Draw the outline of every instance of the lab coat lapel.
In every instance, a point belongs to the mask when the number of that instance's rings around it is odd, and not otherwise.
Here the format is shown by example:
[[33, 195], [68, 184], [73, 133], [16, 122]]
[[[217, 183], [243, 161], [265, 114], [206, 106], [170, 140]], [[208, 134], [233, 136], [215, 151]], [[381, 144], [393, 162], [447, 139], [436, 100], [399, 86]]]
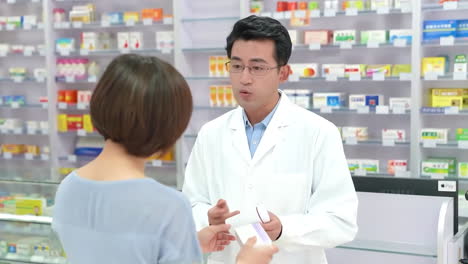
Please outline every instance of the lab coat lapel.
[[251, 163], [251, 156], [247, 140], [246, 132], [245, 131], [245, 127], [242, 114], [243, 109], [239, 106], [234, 112], [231, 119], [229, 124], [231, 135], [233, 148], [237, 149], [239, 154], [247, 163]]
[[287, 111], [287, 108], [290, 102], [289, 101], [283, 92], [279, 104], [279, 105], [263, 136], [254, 155], [252, 161], [254, 165], [263, 158], [277, 143], [281, 141], [283, 136], [282, 129], [289, 124], [287, 122], [288, 120], [286, 115]]

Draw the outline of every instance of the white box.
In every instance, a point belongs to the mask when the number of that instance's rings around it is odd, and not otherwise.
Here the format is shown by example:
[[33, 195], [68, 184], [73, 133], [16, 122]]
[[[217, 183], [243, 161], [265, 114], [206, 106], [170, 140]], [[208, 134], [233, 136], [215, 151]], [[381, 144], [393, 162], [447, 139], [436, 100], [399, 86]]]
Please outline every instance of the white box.
[[355, 138], [359, 141], [368, 140], [368, 128], [366, 127], [342, 127], [342, 137], [345, 141], [347, 137], [348, 138], [353, 137]]
[[323, 107], [339, 108], [343, 106], [344, 106], [344, 102], [345, 94], [343, 93], [314, 93], [313, 96], [313, 108], [319, 109]]
[[312, 94], [310, 90], [296, 90], [295, 97], [295, 103], [300, 106], [304, 108], [308, 109], [310, 108], [311, 94]]
[[118, 31], [117, 36], [118, 49], [130, 49], [130, 36], [128, 32], [119, 32]]
[[156, 32], [156, 49], [163, 50], [170, 50], [174, 49], [174, 36], [173, 31], [160, 31]]
[[292, 46], [297, 45], [297, 30], [288, 30], [289, 35], [291, 39], [292, 45], [294, 45]]
[[426, 141], [425, 140], [434, 142], [442, 144], [446, 144], [447, 143], [448, 133], [448, 129], [428, 128], [422, 128], [421, 131], [420, 136], [422, 141]]
[[396, 142], [400, 142], [405, 141], [406, 135], [406, 134], [405, 130], [401, 129], [382, 129], [382, 140], [393, 140]]
[[312, 78], [318, 77], [318, 64], [314, 63], [306, 63], [308, 64], [302, 63], [292, 63], [294, 64], [290, 64], [291, 71], [292, 71], [291, 75], [297, 74], [301, 77]]
[[390, 109], [398, 108], [402, 108], [406, 110], [410, 110], [411, 106], [411, 98], [403, 97], [392, 97], [390, 98], [389, 99], [389, 103]]
[[93, 51], [96, 50], [99, 44], [99, 40], [98, 33], [94, 32], [83, 32], [81, 35], [82, 42], [81, 45], [81, 49]]
[[345, 75], [345, 65], [343, 64], [323, 64], [322, 67], [322, 76], [324, 77], [328, 75], [333, 75], [337, 77], [344, 77]]
[[367, 95], [355, 94], [353, 95], [349, 95], [349, 108], [352, 109], [356, 109], [360, 107], [358, 106], [365, 106], [366, 104], [366, 100], [365, 102], [366, 96]]
[[143, 37], [142, 32], [131, 32], [129, 33], [130, 43], [130, 47], [132, 50], [136, 50], [143, 49]]

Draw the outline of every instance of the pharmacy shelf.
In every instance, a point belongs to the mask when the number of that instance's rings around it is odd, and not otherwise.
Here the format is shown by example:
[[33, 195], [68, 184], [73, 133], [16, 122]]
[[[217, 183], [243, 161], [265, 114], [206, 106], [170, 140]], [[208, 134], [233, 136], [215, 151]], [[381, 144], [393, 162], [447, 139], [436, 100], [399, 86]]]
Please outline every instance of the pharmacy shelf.
[[59, 30], [63, 30], [78, 29], [76, 30], [85, 29], [98, 29], [121, 28], [125, 28], [146, 27], [169, 27], [173, 25], [172, 20], [166, 20], [157, 22], [151, 21], [145, 21], [122, 23], [114, 24], [116, 23], [109, 23], [101, 21], [93, 22], [89, 23], [73, 22], [58, 22], [54, 23], [54, 29]]
[[431, 81], [466, 81], [468, 78], [468, 74], [455, 75], [452, 73], [450, 73], [448, 74], [436, 76], [425, 76], [421, 77], [421, 80], [428, 82]]
[[69, 83], [74, 84], [72, 83], [81, 84], [95, 84], [97, 82], [97, 78], [90, 79], [78, 80], [71, 78], [73, 79], [58, 79], [57, 77], [56, 82], [59, 83]]
[[443, 47], [446, 48], [461, 47], [468, 46], [468, 42], [467, 40], [457, 39], [455, 37], [453, 45], [441, 45], [440, 41], [439, 40], [435, 41], [427, 42], [422, 43], [422, 47], [429, 48], [434, 48], [432, 47], [439, 48]]
[[20, 84], [25, 83], [45, 83], [45, 79], [38, 79], [30, 77], [20, 78], [22, 77], [17, 77], [13, 78], [0, 78], [0, 83], [16, 83]]
[[26, 4], [31, 3], [40, 4], [41, 2], [41, 0], [6, 0], [6, 4], [14, 5], [19, 4]]
[[166, 50], [154, 49], [149, 49], [127, 50], [120, 50], [117, 49], [113, 50], [107, 50], [89, 51], [85, 50], [65, 52], [56, 52], [56, 56], [59, 57], [82, 56], [117, 56], [123, 54], [133, 53], [138, 54], [149, 54], [168, 55], [172, 55], [174, 51], [170, 49]]
[[4, 153], [0, 156], [0, 160], [5, 161], [35, 161], [48, 162], [50, 159], [49, 155], [29, 156], [24, 155], [26, 154], [19, 154], [8, 156], [7, 155], [9, 154]]
[[185, 79], [190, 81], [205, 80], [211, 80], [224, 81], [228, 81], [230, 80], [229, 77], [219, 77], [201, 76], [189, 76], [185, 77]]
[[455, 112], [450, 113], [448, 109], [447, 111], [447, 108], [437, 107], [438, 108], [429, 107], [425, 107], [421, 109], [421, 111], [422, 115], [427, 116], [438, 116], [443, 115], [444, 117], [453, 116], [461, 116], [466, 117], [464, 116], [468, 115], [468, 110], [458, 110]]
[[407, 141], [389, 141], [375, 140], [371, 139], [369, 140], [343, 140], [343, 144], [347, 146], [365, 146], [394, 147], [409, 147], [411, 142]]
[[[339, 77], [335, 78], [327, 77], [300, 77], [299, 80], [289, 80], [289, 82], [288, 83], [307, 82], [321, 82], [325, 81], [330, 82], [344, 81], [357, 82], [364, 81], [369, 82], [382, 82], [393, 81], [406, 82], [410, 82], [411, 80], [403, 78], [391, 76], [392, 77], [386, 77], [382, 80], [378, 80], [371, 77], [363, 77], [362, 76], [360, 80], [351, 80], [347, 77]], [[229, 81], [229, 77], [220, 77], [200, 76], [188, 76], [184, 78], [187, 80], [210, 80]]]
[[83, 130], [79, 131], [75, 131], [63, 132], [59, 132], [59, 135], [66, 136], [71, 136], [88, 137], [103, 137], [97, 132], [87, 132]]
[[57, 105], [57, 109], [62, 110], [74, 110], [85, 111], [89, 111], [89, 104], [74, 104], [60, 103]]
[[[400, 9], [390, 8], [391, 9], [367, 10], [357, 10], [353, 11], [351, 10], [347, 11], [325, 10], [314, 10], [310, 11], [309, 17], [312, 19], [321, 18], [326, 18], [343, 17], [347, 16], [348, 17], [352, 17], [370, 15], [399, 15], [397, 14], [403, 15], [410, 14], [409, 10], [404, 10]], [[284, 12], [261, 12], [260, 15], [265, 16], [269, 16], [281, 21], [289, 21], [292, 15], [290, 11], [286, 11]], [[298, 15], [304, 17], [306, 13], [303, 13]]]
[[312, 51], [333, 50], [333, 51], [338, 50], [354, 50], [358, 49], [363, 50], [372, 50], [384, 48], [411, 48], [411, 45], [397, 46], [392, 43], [387, 43], [377, 44], [373, 47], [372, 44], [363, 44], [357, 43], [359, 44], [353, 44], [347, 47], [345, 47], [341, 45], [332, 44], [324, 45], [314, 45], [316, 44], [306, 45], [307, 44], [297, 45], [293, 46], [293, 51], [305, 51], [309, 52]]
[[456, 141], [449, 141], [446, 143], [425, 143], [421, 142], [420, 144], [423, 148], [432, 149], [448, 149], [455, 150], [468, 151], [468, 144], [464, 145], [458, 145], [460, 144]]
[[203, 22], [214, 22], [223, 21], [234, 22], [240, 19], [240, 17], [211, 17], [209, 18], [182, 18], [181, 21], [182, 23], [186, 23]]
[[225, 48], [221, 47], [205, 47], [203, 48], [184, 48], [183, 47], [182, 52], [191, 53], [212, 53], [225, 55], [226, 53], [226, 52]]
[[347, 107], [343, 107], [341, 108], [334, 108], [326, 109], [330, 111], [325, 111], [325, 108], [321, 109], [314, 108], [308, 109], [311, 111], [315, 113], [322, 114], [349, 114], [370, 115], [395, 115], [402, 116], [400, 115], [409, 116], [410, 114], [410, 110], [404, 110], [406, 111], [400, 113], [396, 112], [396, 113], [390, 110], [388, 114], [383, 114], [377, 113], [376, 109], [374, 108], [369, 108], [369, 111], [363, 111], [355, 109], [345, 108]]
[[47, 224], [51, 224], [52, 222], [52, 217], [44, 216], [21, 215], [16, 215], [10, 214], [0, 213], [0, 221], [20, 222], [28, 223]]
[[55, 185], [59, 184], [63, 176], [59, 177], [58, 172], [56, 169], [48, 167], [31, 167], [19, 166], [21, 167], [6, 168], [4, 167], [0, 168], [0, 183], [18, 183], [30, 185]]
[[2, 104], [4, 105], [0, 105], [0, 109], [4, 109], [8, 108], [13, 110], [18, 109], [40, 109], [47, 110], [47, 108], [40, 104], [34, 104], [16, 105], [6, 105]]
[[49, 132], [48, 130], [28, 130], [24, 128], [17, 128], [13, 130], [3, 130], [5, 129], [0, 130], [0, 135], [26, 135], [35, 136], [39, 135], [40, 136], [48, 136]]
[[22, 52], [19, 53], [15, 52], [11, 52], [9, 53], [0, 53], [0, 58], [5, 58], [5, 57], [9, 58], [10, 57], [14, 58], [23, 57], [45, 57], [45, 54], [42, 52], [30, 52], [32, 53]]
[[437, 258], [437, 249], [419, 245], [413, 244], [382, 241], [360, 240], [359, 239], [336, 247], [338, 248], [352, 250], [370, 251], [375, 252], [396, 254], [405, 255], [418, 256], [428, 258]]
[[[77, 163], [86, 163], [92, 161], [92, 160], [97, 157], [88, 156], [84, 156], [68, 155], [69, 156], [65, 156], [59, 157], [59, 160], [64, 162]], [[149, 168], [153, 167], [154, 168], [175, 168], [175, 162], [171, 162], [156, 160], [154, 161], [148, 161], [145, 166], [145, 167]]]
[[44, 29], [44, 25], [41, 23], [36, 24], [38, 25], [29, 25], [22, 28], [19, 28], [14, 26], [10, 26], [8, 25], [4, 27], [5, 26], [0, 26], [0, 32], [15, 32], [22, 31], [26, 32], [33, 31], [42, 30]]
[[468, 8], [468, 3], [466, 2], [458, 2], [457, 7], [458, 8], [453, 9], [447, 6], [448, 7], [444, 7], [444, 5], [436, 4], [426, 4], [422, 6], [422, 11], [452, 11], [463, 10], [467, 10]]
[[35, 257], [28, 257], [16, 256], [16, 253], [13, 258], [13, 254], [11, 257], [7, 255], [2, 257], [1, 255], [0, 257], [0, 261], [3, 261], [0, 263], [11, 264], [9, 263], [28, 264], [66, 264], [68, 263], [65, 258], [61, 257], [43, 257], [39, 256]]

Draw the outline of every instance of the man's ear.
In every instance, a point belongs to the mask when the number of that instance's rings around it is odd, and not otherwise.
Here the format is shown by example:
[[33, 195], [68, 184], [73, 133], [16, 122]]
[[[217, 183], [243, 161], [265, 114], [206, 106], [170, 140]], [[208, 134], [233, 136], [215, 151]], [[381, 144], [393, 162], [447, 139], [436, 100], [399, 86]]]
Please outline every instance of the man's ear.
[[287, 81], [290, 74], [292, 74], [292, 71], [289, 64], [286, 65], [281, 67], [280, 70], [280, 74], [279, 72], [280, 78], [280, 83], [283, 83]]

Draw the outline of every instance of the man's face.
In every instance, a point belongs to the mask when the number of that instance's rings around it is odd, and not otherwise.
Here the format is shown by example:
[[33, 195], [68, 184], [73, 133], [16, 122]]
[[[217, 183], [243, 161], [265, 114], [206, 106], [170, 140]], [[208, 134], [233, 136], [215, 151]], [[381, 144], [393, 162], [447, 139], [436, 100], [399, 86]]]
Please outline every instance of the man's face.
[[[231, 61], [230, 65], [231, 69], [247, 66], [251, 67], [250, 71], [247, 67], [241, 72], [235, 73], [231, 70], [230, 77], [234, 95], [238, 103], [248, 112], [256, 111], [273, 107], [277, 102], [278, 96], [278, 90], [279, 84], [285, 81], [288, 75], [288, 70], [287, 66], [280, 67], [274, 58], [275, 44], [272, 40], [238, 40], [234, 42], [231, 52]], [[262, 71], [261, 75], [255, 74]], [[258, 70], [260, 69], [267, 69], [264, 71]]]

